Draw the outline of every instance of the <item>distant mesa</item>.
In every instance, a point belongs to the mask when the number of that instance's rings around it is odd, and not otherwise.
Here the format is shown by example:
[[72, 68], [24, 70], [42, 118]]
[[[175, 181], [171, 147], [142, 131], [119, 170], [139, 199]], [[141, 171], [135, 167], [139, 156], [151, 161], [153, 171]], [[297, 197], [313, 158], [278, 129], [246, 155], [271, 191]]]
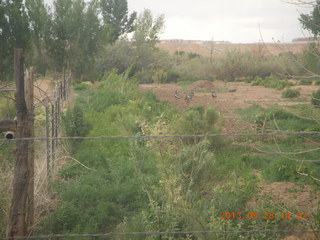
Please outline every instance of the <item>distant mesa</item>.
[[227, 41], [212, 41], [196, 40], [191, 40], [175, 39], [170, 39], [166, 40], [161, 40], [161, 43], [168, 43], [185, 44], [197, 44], [199, 45], [212, 43], [219, 44], [231, 44], [231, 42]]

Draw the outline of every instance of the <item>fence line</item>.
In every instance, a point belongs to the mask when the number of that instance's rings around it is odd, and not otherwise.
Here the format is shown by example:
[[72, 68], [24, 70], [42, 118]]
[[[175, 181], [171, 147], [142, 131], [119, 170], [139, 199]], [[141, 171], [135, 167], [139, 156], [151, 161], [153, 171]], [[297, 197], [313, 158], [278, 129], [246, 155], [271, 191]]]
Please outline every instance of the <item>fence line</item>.
[[[45, 112], [46, 130], [45, 132], [46, 136], [44, 139], [46, 142], [46, 152], [47, 170], [47, 174], [49, 178], [54, 167], [54, 162], [56, 157], [56, 153], [58, 136], [60, 125], [60, 113], [64, 106], [64, 102], [68, 99], [70, 91], [72, 78], [71, 73], [67, 76], [63, 73], [63, 79], [55, 83], [54, 90], [49, 94], [45, 93], [45, 97], [40, 100], [40, 104], [42, 104], [45, 108]], [[21, 139], [14, 139], [18, 141]]]
[[275, 132], [271, 133], [227, 133], [208, 134], [190, 135], [148, 135], [126, 136], [108, 136], [86, 137], [57, 137], [55, 133], [52, 137], [46, 137], [24, 138], [18, 138], [7, 140], [9, 139], [0, 139], [0, 142], [24, 141], [32, 140], [37, 141], [46, 141], [48, 140], [56, 142], [58, 140], [96, 140], [119, 139], [152, 139], [175, 138], [199, 138], [222, 137], [260, 137], [283, 136], [316, 136], [320, 135], [320, 132]]
[[166, 235], [198, 235], [203, 234], [201, 235], [214, 234], [242, 234], [265, 233], [320, 233], [320, 230], [245, 230], [229, 231], [225, 231], [220, 230], [216, 231], [195, 231], [173, 232], [135, 232], [117, 233], [93, 234], [81, 234], [59, 235], [54, 235], [32, 236], [26, 237], [4, 238], [0, 238], [0, 240], [26, 239], [40, 239], [73, 238], [103, 237], [118, 236], [137, 236]]

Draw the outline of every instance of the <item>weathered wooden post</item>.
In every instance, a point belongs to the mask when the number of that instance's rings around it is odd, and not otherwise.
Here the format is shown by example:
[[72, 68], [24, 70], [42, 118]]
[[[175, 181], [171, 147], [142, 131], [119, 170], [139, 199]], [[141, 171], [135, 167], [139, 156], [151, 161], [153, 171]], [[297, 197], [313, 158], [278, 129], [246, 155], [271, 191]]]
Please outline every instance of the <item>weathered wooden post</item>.
[[51, 147], [50, 139], [50, 131], [49, 110], [49, 106], [47, 105], [45, 106], [46, 114], [46, 144], [47, 158], [46, 156], [47, 162], [47, 177], [50, 178], [51, 174], [50, 163]]
[[[32, 150], [33, 143], [30, 143], [29, 140], [18, 140], [16, 143], [16, 156], [14, 166], [13, 189], [13, 195], [10, 209], [9, 218], [7, 229], [7, 237], [9, 238], [29, 236], [31, 228], [33, 222], [33, 175], [33, 160], [30, 159]], [[16, 138], [33, 138], [33, 125], [29, 122], [32, 117], [33, 120], [33, 113], [28, 113], [28, 106], [30, 107], [31, 102], [26, 103], [25, 85], [24, 78], [24, 58], [22, 49], [14, 49], [14, 71], [16, 83], [16, 92], [15, 96], [16, 100], [17, 125], [16, 134]], [[28, 87], [27, 96], [33, 96]], [[31, 92], [33, 92], [33, 84], [32, 88]]]
[[[28, 233], [30, 233], [34, 222], [34, 139], [28, 141], [28, 157], [29, 177], [29, 181], [27, 205], [27, 219]], [[30, 138], [34, 138], [34, 87], [33, 68], [30, 68], [27, 72], [25, 79], [24, 77], [25, 83], [25, 99], [27, 107], [28, 119], [28, 129]]]

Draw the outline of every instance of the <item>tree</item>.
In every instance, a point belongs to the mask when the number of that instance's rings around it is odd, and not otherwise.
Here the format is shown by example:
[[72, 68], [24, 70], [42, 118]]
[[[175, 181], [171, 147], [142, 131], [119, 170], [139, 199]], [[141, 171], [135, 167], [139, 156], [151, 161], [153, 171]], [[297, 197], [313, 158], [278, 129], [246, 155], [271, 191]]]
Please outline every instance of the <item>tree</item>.
[[72, 0], [57, 0], [53, 3], [54, 7], [54, 11], [51, 18], [48, 22], [48, 26], [46, 32], [46, 46], [51, 57], [53, 61], [56, 71], [62, 71], [63, 67], [67, 65], [66, 54], [67, 49], [69, 44], [68, 37], [69, 33], [67, 28], [68, 22], [68, 16], [70, 9], [72, 5]]
[[71, 70], [75, 78], [81, 80], [89, 77], [93, 70], [93, 66], [95, 61], [95, 56], [99, 49], [98, 45], [101, 29], [98, 17], [98, 5], [96, 1], [91, 1], [87, 2], [83, 0], [56, 0], [54, 3], [54, 9], [46, 36], [46, 42], [48, 50], [53, 60], [56, 71], [61, 72], [64, 68]]
[[6, 11], [7, 6], [5, 2], [4, 1], [0, 1], [0, 50], [1, 48], [0, 55], [0, 60], [1, 58], [0, 65], [0, 80], [7, 80], [8, 76], [13, 73], [12, 58], [12, 56], [10, 59], [10, 53], [13, 54], [11, 50], [11, 45], [9, 40], [11, 37], [10, 38], [10, 33], [9, 24]]
[[[79, 58], [75, 67], [77, 72], [79, 72], [79, 77], [89, 78], [91, 74], [95, 68], [94, 66], [96, 61], [96, 56], [99, 50], [99, 40], [101, 28], [98, 17], [98, 5], [94, 2], [90, 2], [87, 6], [86, 10], [84, 14], [84, 25], [81, 32], [80, 37], [78, 40], [78, 48], [81, 53], [81, 58]], [[88, 80], [90, 79], [85, 79]]]
[[42, 74], [45, 74], [46, 70], [47, 61], [44, 52], [44, 37], [46, 33], [45, 29], [46, 29], [48, 23], [49, 17], [49, 11], [46, 7], [43, 0], [26, 0], [25, 4], [28, 11], [28, 15], [32, 42], [37, 52], [34, 64], [36, 67], [36, 71]]
[[309, 14], [301, 14], [299, 20], [301, 23], [303, 28], [310, 31], [314, 36], [315, 37], [319, 36], [320, 34], [320, 1], [316, 1], [318, 2], [314, 5], [313, 11]]
[[127, 0], [100, 0], [100, 9], [103, 19], [103, 25], [104, 33], [103, 40], [106, 40], [107, 43], [112, 43], [119, 39], [120, 36], [126, 33], [129, 33], [133, 31], [134, 22], [136, 19], [138, 13], [134, 12], [128, 16], [128, 5]]
[[11, 34], [11, 38], [10, 41], [12, 42], [12, 46], [18, 48], [22, 48], [26, 50], [29, 46], [30, 35], [29, 30], [28, 22], [28, 18], [25, 7], [23, 3], [23, 0], [7, 0], [6, 13], [7, 16]]
[[22, 0], [7, 0], [3, 1], [0, 1], [0, 55], [1, 59], [0, 64], [0, 80], [9, 80], [13, 73], [13, 48], [23, 48], [25, 52], [29, 50], [30, 36], [29, 32], [28, 19], [25, 7]]
[[135, 25], [135, 31], [133, 36], [133, 40], [136, 46], [139, 47], [144, 46], [142, 45], [147, 45], [154, 48], [155, 44], [159, 41], [159, 36], [162, 32], [164, 28], [164, 15], [160, 15], [160, 16], [154, 19], [152, 15], [152, 13], [149, 9], [145, 9], [143, 13], [139, 15], [137, 22]]

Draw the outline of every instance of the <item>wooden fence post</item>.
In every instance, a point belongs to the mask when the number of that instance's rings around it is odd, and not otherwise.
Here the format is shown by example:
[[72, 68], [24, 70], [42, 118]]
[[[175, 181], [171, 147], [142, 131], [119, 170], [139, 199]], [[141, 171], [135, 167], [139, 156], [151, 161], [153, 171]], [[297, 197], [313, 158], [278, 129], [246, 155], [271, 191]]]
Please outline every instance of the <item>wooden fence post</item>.
[[[32, 227], [34, 223], [34, 140], [28, 140], [28, 156], [29, 178], [28, 196], [27, 203], [28, 201], [27, 210], [27, 220], [28, 232], [30, 233]], [[34, 87], [33, 68], [30, 68], [27, 72], [25, 79], [25, 99], [27, 107], [28, 115], [28, 127], [30, 135], [29, 136], [30, 138], [34, 138]]]
[[[28, 151], [29, 149], [29, 140], [18, 140], [16, 143], [16, 156], [14, 166], [13, 191], [13, 195], [10, 210], [7, 231], [7, 237], [9, 238], [29, 236], [30, 232], [30, 224], [32, 224], [33, 217], [33, 198], [30, 196], [31, 192], [30, 185], [33, 180], [30, 164]], [[14, 49], [14, 71], [16, 82], [16, 100], [17, 124], [16, 138], [30, 138], [32, 135], [30, 128], [27, 104], [26, 104], [24, 80], [24, 58], [22, 49]], [[31, 207], [32, 211], [29, 211]]]
[[[55, 127], [55, 103], [53, 102], [51, 106], [51, 117], [52, 115], [51, 120], [51, 136], [52, 138], [56, 137], [55, 134], [55, 129], [54, 131]], [[51, 141], [51, 155], [52, 153], [51, 160], [51, 169], [52, 171], [54, 167], [55, 155], [55, 141], [53, 138]]]
[[49, 138], [50, 138], [50, 132], [49, 123], [50, 125], [49, 116], [49, 110], [50, 110], [48, 105], [45, 106], [46, 116], [46, 144], [47, 158], [46, 156], [47, 162], [47, 177], [49, 178], [51, 177], [50, 160], [51, 147], [50, 142], [51, 142]]

